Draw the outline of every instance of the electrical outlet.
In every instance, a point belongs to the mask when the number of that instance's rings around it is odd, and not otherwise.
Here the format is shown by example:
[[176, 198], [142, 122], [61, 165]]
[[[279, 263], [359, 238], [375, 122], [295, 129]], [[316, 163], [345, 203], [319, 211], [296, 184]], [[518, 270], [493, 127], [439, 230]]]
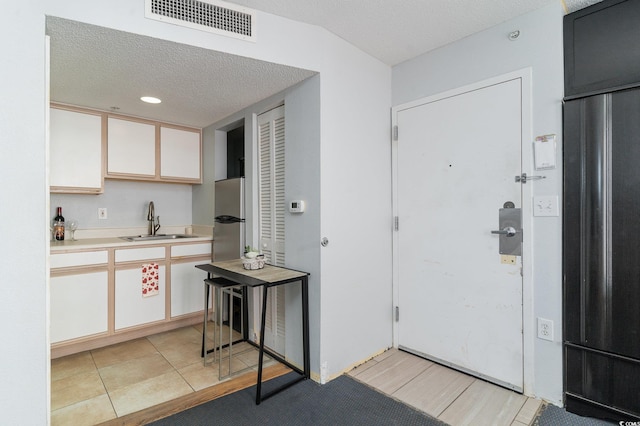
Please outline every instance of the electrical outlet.
[[105, 220], [107, 219], [107, 208], [98, 208], [98, 219]]
[[554, 325], [552, 320], [541, 318], [537, 319], [538, 338], [546, 340], [553, 341], [554, 339]]

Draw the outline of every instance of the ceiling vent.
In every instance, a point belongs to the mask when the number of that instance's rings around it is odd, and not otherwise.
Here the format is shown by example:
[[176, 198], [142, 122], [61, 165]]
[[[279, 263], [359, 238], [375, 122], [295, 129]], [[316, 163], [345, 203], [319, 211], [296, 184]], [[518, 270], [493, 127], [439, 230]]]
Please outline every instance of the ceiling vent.
[[255, 12], [249, 9], [220, 1], [174, 0], [145, 0], [145, 17], [151, 19], [232, 37], [255, 42]]

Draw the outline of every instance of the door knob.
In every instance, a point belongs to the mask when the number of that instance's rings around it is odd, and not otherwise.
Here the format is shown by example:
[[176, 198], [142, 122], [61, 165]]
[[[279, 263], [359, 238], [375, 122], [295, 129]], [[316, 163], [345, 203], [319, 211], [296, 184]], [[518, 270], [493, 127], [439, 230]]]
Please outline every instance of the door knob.
[[492, 234], [496, 234], [505, 235], [508, 237], [512, 237], [516, 235], [517, 231], [514, 227], [509, 226], [507, 227], [506, 227], [501, 230], [495, 230], [491, 231]]

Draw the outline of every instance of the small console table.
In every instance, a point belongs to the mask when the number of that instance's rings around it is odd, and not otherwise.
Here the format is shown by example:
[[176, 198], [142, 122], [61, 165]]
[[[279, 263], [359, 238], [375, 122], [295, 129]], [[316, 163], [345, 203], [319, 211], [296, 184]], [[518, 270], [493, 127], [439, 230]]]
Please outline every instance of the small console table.
[[[255, 270], [244, 270], [241, 259], [235, 259], [198, 265], [195, 267], [207, 272], [209, 280], [220, 277], [244, 287], [263, 287], [262, 308], [261, 315], [258, 369], [256, 399], [256, 404], [285, 389], [303, 380], [310, 378], [309, 320], [308, 293], [308, 273], [266, 264], [263, 269]], [[268, 293], [269, 288], [295, 282], [300, 282], [302, 301], [302, 335], [303, 357], [303, 369], [291, 364], [282, 357], [265, 347], [264, 341]], [[263, 358], [265, 353], [287, 366], [300, 375], [293, 380], [281, 386], [262, 396], [262, 370]], [[247, 340], [251, 345], [256, 343]]]

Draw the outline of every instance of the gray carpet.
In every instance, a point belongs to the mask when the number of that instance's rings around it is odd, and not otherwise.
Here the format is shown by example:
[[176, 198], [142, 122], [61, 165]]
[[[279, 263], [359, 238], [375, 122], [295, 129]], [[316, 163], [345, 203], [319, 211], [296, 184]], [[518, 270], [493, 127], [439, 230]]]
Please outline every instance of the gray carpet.
[[[380, 393], [346, 375], [342, 375], [323, 386], [309, 379], [296, 384], [264, 401], [259, 405], [255, 405], [255, 386], [206, 403], [150, 424], [158, 426], [181, 425], [187, 426], [210, 425], [276, 425], [280, 426], [305, 425], [360, 425], [364, 426], [387, 425], [417, 425], [440, 426], [444, 423]], [[263, 392], [268, 392], [270, 388], [291, 379], [289, 374], [266, 382], [263, 386]]]
[[552, 405], [547, 405], [534, 423], [535, 426], [608, 426], [619, 423], [613, 423], [602, 420], [586, 417], [579, 416], [575, 414], [567, 412], [565, 409]]

